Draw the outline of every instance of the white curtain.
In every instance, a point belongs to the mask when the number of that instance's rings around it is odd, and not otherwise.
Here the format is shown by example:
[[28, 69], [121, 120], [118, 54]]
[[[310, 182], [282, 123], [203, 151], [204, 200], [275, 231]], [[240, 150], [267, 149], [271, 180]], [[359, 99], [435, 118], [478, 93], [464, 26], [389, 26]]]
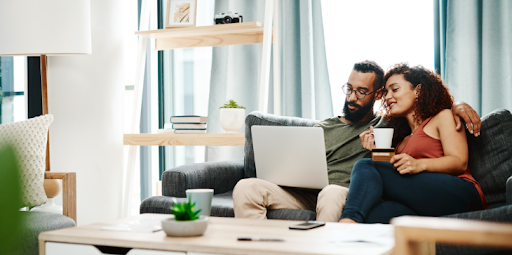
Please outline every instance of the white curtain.
[[441, 61], [445, 61], [441, 65], [441, 71], [455, 99], [469, 103], [482, 117], [497, 108], [505, 108], [512, 111], [512, 102], [510, 98], [512, 91], [512, 1], [506, 0], [495, 0], [491, 1], [477, 0], [442, 0], [439, 6], [441, 23], [444, 28], [441, 38], [446, 38], [445, 45], [441, 44]]

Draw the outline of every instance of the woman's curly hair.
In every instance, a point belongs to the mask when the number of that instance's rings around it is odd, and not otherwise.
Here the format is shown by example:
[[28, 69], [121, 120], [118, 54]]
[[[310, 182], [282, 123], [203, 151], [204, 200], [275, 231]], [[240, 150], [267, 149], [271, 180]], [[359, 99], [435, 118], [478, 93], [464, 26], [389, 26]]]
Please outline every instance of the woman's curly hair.
[[[439, 75], [432, 71], [427, 69], [420, 65], [411, 67], [406, 63], [400, 63], [391, 67], [385, 75], [384, 80], [384, 86], [391, 76], [397, 74], [403, 74], [405, 80], [411, 83], [413, 89], [420, 85], [418, 98], [414, 106], [414, 117], [418, 124], [420, 124], [426, 119], [437, 114], [445, 109], [451, 109], [453, 102], [453, 97], [449, 92], [448, 88], [444, 85]], [[389, 107], [384, 99], [383, 101], [383, 107], [387, 113], [386, 116], [388, 120], [388, 126], [394, 128], [393, 146], [396, 147], [398, 143], [411, 133], [411, 129], [406, 118], [404, 117], [391, 117], [389, 114]], [[384, 88], [384, 96], [388, 91]]]

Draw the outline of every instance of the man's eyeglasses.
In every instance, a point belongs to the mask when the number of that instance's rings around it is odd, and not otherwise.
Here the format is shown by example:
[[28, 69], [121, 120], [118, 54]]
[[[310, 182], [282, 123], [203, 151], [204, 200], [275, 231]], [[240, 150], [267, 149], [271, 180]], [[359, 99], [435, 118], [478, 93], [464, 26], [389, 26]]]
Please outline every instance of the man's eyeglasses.
[[371, 92], [367, 93], [363, 90], [362, 89], [358, 90], [353, 90], [350, 86], [349, 88], [348, 84], [344, 84], [342, 87], [343, 92], [348, 96], [349, 96], [353, 93], [351, 92], [355, 92], [356, 97], [359, 99], [364, 99], [366, 96], [371, 94], [377, 91], [378, 90], [375, 90]]

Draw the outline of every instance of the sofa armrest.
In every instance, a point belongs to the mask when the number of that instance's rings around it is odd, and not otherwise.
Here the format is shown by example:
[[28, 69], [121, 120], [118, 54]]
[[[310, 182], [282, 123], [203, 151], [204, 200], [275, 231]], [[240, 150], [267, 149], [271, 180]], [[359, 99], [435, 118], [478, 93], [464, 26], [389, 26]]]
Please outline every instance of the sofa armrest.
[[62, 196], [63, 200], [63, 215], [64, 215], [72, 219], [77, 223], [76, 200], [76, 172], [53, 172], [45, 171], [45, 179], [62, 179], [62, 183], [63, 187], [62, 192], [63, 192]]
[[512, 176], [510, 177], [509, 177], [506, 183], [506, 203], [507, 205], [511, 205], [512, 203]]
[[192, 164], [176, 167], [166, 171], [162, 175], [162, 193], [164, 196], [181, 197], [186, 197], [186, 189], [209, 188], [214, 189], [214, 194], [220, 194], [232, 190], [238, 181], [244, 177], [244, 164], [243, 160], [232, 160], [230, 161], [224, 161], [201, 163]]

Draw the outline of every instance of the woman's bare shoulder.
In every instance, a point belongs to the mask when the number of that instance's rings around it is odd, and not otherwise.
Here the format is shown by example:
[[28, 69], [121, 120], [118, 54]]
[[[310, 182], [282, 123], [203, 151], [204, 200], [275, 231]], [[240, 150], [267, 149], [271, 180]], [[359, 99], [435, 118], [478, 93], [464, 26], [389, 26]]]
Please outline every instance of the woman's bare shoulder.
[[444, 109], [432, 118], [432, 122], [433, 121], [444, 126], [448, 124], [448, 125], [452, 124], [455, 125], [454, 116], [453, 118], [452, 110], [450, 109]]
[[452, 110], [450, 109], [445, 109], [443, 110], [433, 117], [436, 117], [434, 118], [438, 117], [442, 118], [451, 117], [453, 118]]

